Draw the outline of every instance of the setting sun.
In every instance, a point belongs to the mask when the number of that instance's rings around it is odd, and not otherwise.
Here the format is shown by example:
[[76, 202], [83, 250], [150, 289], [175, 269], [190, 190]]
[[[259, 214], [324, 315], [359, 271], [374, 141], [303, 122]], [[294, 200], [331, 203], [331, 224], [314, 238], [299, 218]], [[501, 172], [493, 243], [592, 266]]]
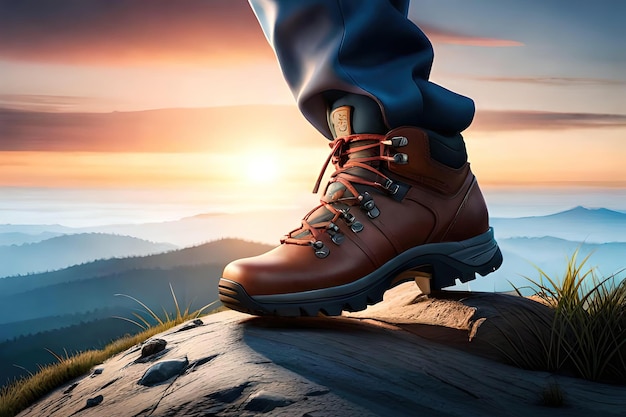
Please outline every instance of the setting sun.
[[259, 184], [269, 184], [279, 179], [284, 173], [282, 167], [283, 168], [276, 153], [252, 149], [242, 156], [242, 171], [239, 175], [245, 177], [244, 180], [248, 182]]

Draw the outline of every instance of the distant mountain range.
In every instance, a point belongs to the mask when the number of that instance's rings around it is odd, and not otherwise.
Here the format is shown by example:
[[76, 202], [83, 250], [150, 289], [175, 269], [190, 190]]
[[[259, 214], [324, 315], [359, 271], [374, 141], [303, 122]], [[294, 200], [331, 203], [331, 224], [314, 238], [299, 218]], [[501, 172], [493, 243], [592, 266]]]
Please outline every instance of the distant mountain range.
[[513, 285], [517, 287], [529, 285], [528, 277], [537, 281], [540, 277], [538, 267], [552, 278], [560, 278], [565, 271], [567, 260], [575, 251], [579, 250], [578, 262], [590, 255], [584, 269], [594, 268], [598, 277], [607, 277], [616, 273], [618, 281], [625, 278], [626, 262], [626, 213], [601, 208], [597, 209], [590, 209], [579, 206], [569, 210], [550, 215], [507, 219], [495, 218], [490, 220], [504, 256], [504, 263], [499, 270], [470, 284], [470, 289], [484, 291], [509, 291]]
[[271, 246], [235, 239], [222, 239], [201, 245], [153, 255], [100, 260], [70, 267], [61, 270], [24, 276], [17, 276], [0, 279], [0, 297], [10, 297], [14, 295], [54, 285], [118, 274], [128, 271], [136, 271], [146, 269], [162, 269], [167, 270], [178, 267], [212, 264], [225, 264], [240, 257], [251, 256], [270, 249]]
[[[0, 242], [12, 244], [0, 246], [0, 274], [29, 274], [0, 279], [0, 376], [0, 385], [25, 372], [13, 364], [33, 370], [49, 356], [44, 348], [61, 344], [69, 350], [96, 347], [133, 329], [110, 318], [114, 316], [130, 317], [141, 308], [133, 301], [114, 294], [125, 294], [135, 297], [156, 310], [174, 310], [169, 287], [171, 283], [181, 305], [196, 309], [217, 299], [217, 284], [224, 266], [233, 259], [257, 255], [275, 246], [238, 239], [222, 239], [175, 250], [175, 244], [192, 245], [196, 242], [228, 234], [253, 239], [275, 232], [277, 237], [296, 225], [301, 213], [286, 210], [276, 212], [200, 215], [169, 222], [134, 225], [115, 225], [92, 228], [70, 228], [58, 225], [0, 225]], [[539, 279], [538, 267], [557, 279], [564, 270], [568, 257], [579, 249], [579, 260], [592, 253], [587, 267], [597, 266], [599, 275], [607, 276], [626, 267], [626, 214], [609, 210], [577, 207], [554, 215], [511, 219], [495, 218], [491, 220], [505, 259], [501, 268], [494, 273], [470, 282], [469, 289], [477, 291], [511, 291], [512, 286], [521, 287], [529, 285], [528, 278]], [[51, 272], [33, 273], [43, 269]]]
[[[127, 299], [113, 296], [119, 293], [130, 295], [159, 310], [161, 305], [172, 305], [172, 298], [169, 287], [171, 283], [182, 305], [194, 301], [194, 306], [198, 307], [217, 299], [217, 282], [225, 265], [232, 260], [256, 255], [269, 250], [270, 246], [233, 239], [225, 239], [198, 246], [156, 255], [118, 259], [101, 260], [52, 272], [0, 279], [0, 341], [33, 331], [27, 322], [43, 330], [37, 320], [47, 321], [50, 317], [59, 317], [59, 322], [74, 324], [82, 320], [85, 314], [100, 310], [100, 314], [90, 314], [92, 318], [108, 317], [111, 308], [135, 308], [139, 306]], [[26, 323], [19, 332], [8, 332], [9, 328], [15, 330], [20, 322]]]
[[[82, 233], [56, 236], [52, 238], [33, 243], [25, 243], [18, 245], [0, 246], [0, 277], [37, 272], [41, 272], [54, 270], [99, 259], [145, 255], [176, 249], [175, 245], [168, 243], [155, 243], [139, 239], [135, 237], [96, 233]], [[47, 233], [52, 232], [39, 232], [37, 236]]]
[[539, 268], [553, 279], [559, 280], [565, 271], [568, 259], [578, 250], [577, 260], [579, 264], [586, 256], [590, 255], [583, 270], [594, 268], [598, 277], [608, 277], [616, 273], [618, 282], [626, 277], [624, 270], [626, 266], [626, 242], [611, 242], [600, 244], [575, 242], [552, 237], [530, 238], [516, 238], [498, 239], [498, 243], [503, 253], [504, 261], [500, 269], [469, 284], [470, 289], [476, 291], [511, 291], [513, 286], [518, 287], [526, 286], [530, 284], [529, 278], [536, 281], [540, 279]]
[[23, 234], [30, 235], [37, 235], [48, 232], [66, 234], [89, 233], [100, 233], [129, 236], [153, 242], [165, 242], [182, 247], [192, 246], [227, 237], [256, 241], [278, 245], [280, 239], [286, 232], [295, 228], [299, 225], [303, 214], [301, 210], [292, 209], [288, 210], [260, 211], [251, 213], [215, 214], [203, 214], [172, 221], [138, 224], [121, 224], [91, 227], [72, 228], [59, 225], [0, 225], [0, 239], [12, 244], [20, 241], [10, 241], [11, 237], [16, 237], [23, 241]]
[[[46, 233], [51, 233], [64, 234], [77, 233], [76, 229], [69, 227], [56, 224], [0, 224], [0, 236], [9, 236], [12, 234], [24, 234], [36, 236], [36, 235]], [[10, 244], [19, 243], [17, 242], [11, 242]]]
[[[114, 294], [125, 294], [136, 298], [159, 313], [165, 309], [171, 313], [175, 310], [170, 288], [170, 283], [182, 308], [190, 307], [192, 311], [217, 300], [217, 283], [226, 264], [232, 260], [244, 257], [254, 256], [269, 250], [271, 246], [234, 239], [224, 239], [197, 246], [148, 256], [101, 260], [52, 272], [0, 279], [0, 377], [0, 385], [17, 376], [24, 374], [25, 370], [12, 366], [16, 364], [33, 371], [42, 358], [48, 358], [47, 364], [54, 360], [51, 355], [42, 353], [53, 344], [59, 346], [58, 339], [51, 338], [52, 334], [63, 335], [63, 346], [70, 351], [98, 346], [133, 330], [120, 320], [116, 331], [110, 319], [113, 315], [134, 318], [132, 313], [144, 310], [132, 300]], [[92, 345], [85, 344], [85, 334], [91, 335]], [[75, 326], [73, 332], [61, 331], [69, 326]], [[106, 332], [99, 328], [106, 322]], [[25, 355], [24, 350], [38, 353]]]
[[[169, 222], [125, 225], [113, 225], [88, 228], [69, 228], [57, 225], [0, 225], [0, 238], [19, 235], [22, 240], [24, 235], [40, 236], [44, 233], [70, 233], [75, 235], [46, 240], [36, 244], [8, 248], [0, 246], [0, 264], [0, 276], [12, 273], [30, 273], [43, 270], [51, 270], [97, 258], [131, 256], [132, 252], [112, 243], [110, 234], [125, 235], [148, 241], [168, 242], [180, 246], [196, 245], [225, 236], [242, 237], [248, 240], [270, 242], [275, 246], [283, 232], [297, 226], [300, 213], [295, 210], [258, 212], [253, 214], [202, 214]], [[500, 281], [505, 274], [515, 279], [521, 274], [532, 274], [536, 272], [531, 263], [548, 267], [554, 265], [559, 268], [564, 263], [564, 259], [583, 243], [583, 248], [593, 248], [596, 252], [589, 261], [602, 266], [602, 272], [610, 274], [623, 267], [619, 253], [621, 245], [607, 245], [608, 242], [626, 242], [626, 213], [603, 209], [588, 209], [581, 206], [569, 210], [546, 216], [515, 218], [492, 218], [491, 223], [506, 255], [505, 264], [496, 275]], [[143, 253], [153, 253], [173, 248], [134, 240], [117, 235], [115, 239], [127, 240], [127, 244], [142, 245]], [[82, 239], [99, 239], [110, 244], [93, 244], [81, 243]], [[98, 269], [100, 264], [88, 264], [88, 268]], [[94, 253], [96, 245], [105, 252]], [[102, 234], [80, 235], [87, 232]], [[131, 263], [135, 261], [131, 258], [124, 261]], [[539, 240], [535, 238], [555, 238]], [[268, 235], [276, 238], [267, 239]]]
[[62, 235], [65, 233], [45, 231], [44, 232], [29, 234], [30, 233], [14, 232], [10, 232], [0, 233], [0, 246], [15, 245], [20, 245], [28, 243], [35, 243], [58, 236]]
[[596, 209], [590, 209], [579, 206], [569, 210], [546, 216], [525, 217], [519, 218], [494, 218], [490, 220], [498, 238], [522, 237], [539, 237], [550, 236], [577, 242], [601, 243], [610, 242], [626, 242], [626, 213], [619, 212], [602, 208]]
[[[262, 211], [251, 213], [213, 214], [203, 214], [174, 221], [140, 224], [126, 224], [79, 228], [70, 228], [58, 225], [0, 225], [0, 238], [9, 241], [7, 234], [23, 233], [32, 235], [46, 232], [70, 234], [83, 233], [103, 233], [130, 236], [153, 242], [166, 242], [182, 247], [196, 245], [225, 237], [237, 238], [277, 245], [282, 235], [298, 226], [303, 213], [297, 209]], [[577, 207], [570, 210], [546, 216], [515, 218], [492, 218], [491, 223], [498, 238], [551, 236], [578, 242], [601, 243], [626, 241], [626, 213], [603, 209], [591, 209]]]

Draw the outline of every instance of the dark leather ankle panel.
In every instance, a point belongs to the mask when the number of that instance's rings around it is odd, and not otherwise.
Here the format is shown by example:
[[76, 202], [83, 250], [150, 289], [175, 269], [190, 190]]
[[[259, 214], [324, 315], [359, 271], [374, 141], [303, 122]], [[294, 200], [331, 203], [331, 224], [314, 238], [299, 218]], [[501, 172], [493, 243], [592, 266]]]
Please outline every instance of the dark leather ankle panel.
[[426, 131], [429, 138], [429, 144], [431, 156], [433, 159], [450, 167], [456, 169], [461, 167], [468, 161], [467, 153], [464, 141], [462, 136], [460, 133], [453, 136], [446, 136], [430, 131]]

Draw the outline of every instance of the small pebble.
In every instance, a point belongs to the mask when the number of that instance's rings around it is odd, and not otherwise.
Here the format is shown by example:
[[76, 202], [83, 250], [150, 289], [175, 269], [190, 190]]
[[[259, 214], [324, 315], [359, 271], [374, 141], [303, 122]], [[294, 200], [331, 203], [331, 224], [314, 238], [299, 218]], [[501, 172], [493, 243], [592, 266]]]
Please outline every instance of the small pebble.
[[144, 374], [138, 383], [138, 384], [146, 386], [153, 386], [179, 375], [186, 369], [189, 364], [188, 360], [186, 357], [182, 359], [170, 360], [159, 362], [151, 366]]
[[142, 348], [141, 354], [140, 358], [144, 358], [164, 350], [167, 343], [164, 339], [151, 339], [144, 344]]
[[201, 319], [196, 319], [189, 323], [187, 324], [178, 330], [176, 331], [179, 332], [185, 331], [199, 327], [205, 325]]
[[71, 384], [65, 391], [64, 389], [63, 394], [67, 394], [74, 390], [78, 385], [77, 381], [76, 383]]
[[86, 404], [86, 408], [90, 408], [99, 405], [103, 400], [103, 395], [98, 395], [98, 396], [91, 398], [87, 399]]

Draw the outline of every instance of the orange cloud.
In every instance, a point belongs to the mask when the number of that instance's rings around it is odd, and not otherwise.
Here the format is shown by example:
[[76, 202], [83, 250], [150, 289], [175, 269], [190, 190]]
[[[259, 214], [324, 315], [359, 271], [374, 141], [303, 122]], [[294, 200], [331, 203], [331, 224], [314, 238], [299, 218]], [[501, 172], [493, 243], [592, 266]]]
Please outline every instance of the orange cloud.
[[[274, 60], [274, 56], [251, 9], [245, 0], [67, 0], [56, 0], [51, 2], [18, 1], [0, 2], [0, 58], [21, 61], [115, 66], [124, 65], [141, 65], [157, 63], [215, 65], [248, 61], [254, 59]], [[419, 25], [433, 42], [486, 47], [500, 47], [523, 46], [521, 42], [504, 39], [474, 36], [436, 27], [426, 23]]]
[[232, 151], [252, 145], [275, 144], [292, 147], [324, 144], [326, 140], [301, 116], [296, 106], [283, 106], [260, 105], [208, 108], [150, 110], [146, 111], [101, 113], [47, 113], [0, 109], [0, 151], [105, 152], [207, 152]]
[[[238, 106], [225, 108], [158, 110], [109, 114], [23, 112], [0, 110], [0, 128], [0, 186], [63, 187], [201, 186], [241, 188], [258, 184], [251, 179], [266, 180], [273, 176], [282, 177], [275, 182], [281, 186], [273, 189], [284, 191], [286, 183], [297, 184], [300, 191], [309, 189], [328, 151], [327, 141], [306, 122], [295, 106]], [[580, 114], [521, 111], [479, 111], [475, 122], [465, 135], [472, 164], [482, 183], [495, 184], [570, 182], [592, 184], [626, 183], [626, 172], [623, 168], [624, 155], [622, 142], [626, 121], [625, 115]], [[253, 166], [273, 165], [267, 178], [257, 177]]]
[[[207, 152], [232, 151], [254, 145], [275, 144], [286, 147], [324, 146], [325, 140], [303, 117], [295, 106], [250, 105], [227, 107], [183, 109], [169, 109], [128, 112], [98, 113], [49, 113], [0, 109], [0, 151], [29, 151], [134, 152]], [[532, 111], [496, 111], [482, 110], [477, 113], [470, 130], [474, 132], [505, 131], [554, 130], [622, 127], [626, 126], [626, 115]]]
[[626, 115], [614, 114], [583, 113], [563, 112], [531, 111], [517, 110], [513, 111], [507, 110], [500, 111], [492, 110], [478, 111], [471, 127], [472, 131], [513, 131], [546, 130], [582, 129], [591, 128], [596, 129], [601, 128], [622, 127], [626, 126]]
[[166, 63], [208, 63], [241, 61], [252, 58], [275, 59], [246, 0], [152, 0], [148, 1], [126, 0], [59, 0], [54, 2], [13, 1], [0, 3], [0, 57], [11, 60], [63, 63], [67, 64], [128, 65], [159, 62]]
[[565, 86], [580, 85], [614, 85], [618, 86], [622, 85], [626, 85], [625, 81], [621, 80], [602, 78], [563, 77], [513, 77], [504, 76], [500, 77], [464, 77], [467, 78], [482, 81], [493, 82], [516, 83]]
[[513, 47], [524, 46], [523, 42], [512, 40], [495, 38], [474, 36], [436, 27], [429, 24], [424, 24], [420, 23], [419, 26], [430, 39], [434, 43], [440, 43], [460, 45], [486, 47]]
[[[224, 179], [219, 173], [223, 166], [209, 154], [196, 153], [192, 154], [144, 153], [70, 152], [0, 152], [0, 186], [39, 187], [43, 186], [62, 187], [78, 187], [143, 186], [195, 185], [220, 181]], [[199, 170], [192, 167], [214, 166], [213, 170]]]

